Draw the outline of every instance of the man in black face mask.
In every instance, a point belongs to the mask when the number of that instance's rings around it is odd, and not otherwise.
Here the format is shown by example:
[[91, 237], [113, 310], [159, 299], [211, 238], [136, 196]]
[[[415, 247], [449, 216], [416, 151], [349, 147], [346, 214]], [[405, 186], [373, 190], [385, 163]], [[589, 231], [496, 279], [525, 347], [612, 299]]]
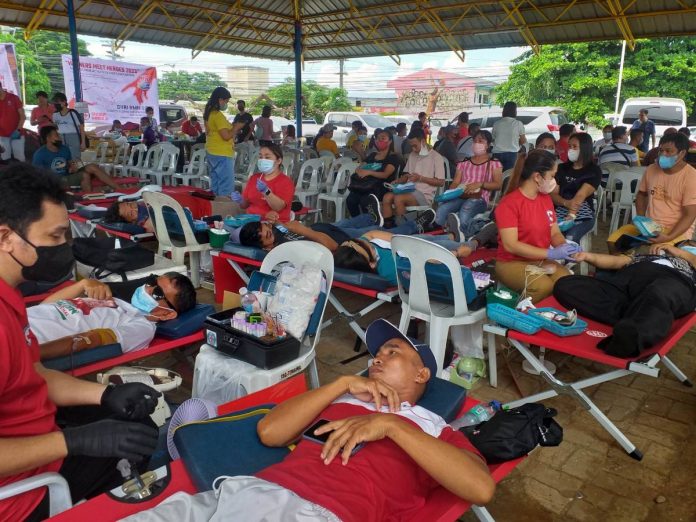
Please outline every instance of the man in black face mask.
[[113, 189], [118, 190], [118, 186], [108, 173], [95, 164], [83, 164], [74, 158], [70, 149], [64, 144], [57, 128], [53, 126], [44, 126], [40, 131], [40, 136], [44, 145], [35, 152], [32, 159], [32, 165], [52, 171], [60, 177], [64, 187], [79, 186], [83, 192], [92, 192], [92, 179], [97, 179]]
[[[158, 433], [148, 416], [154, 411], [160, 393], [140, 383], [107, 386], [77, 379], [62, 373], [44, 368], [39, 361], [38, 342], [28, 326], [26, 311], [22, 298], [15, 288], [25, 280], [57, 281], [66, 275], [73, 265], [72, 252], [66, 241], [66, 233], [69, 227], [63, 189], [55, 176], [22, 163], [5, 171], [0, 178], [0, 398], [0, 487], [45, 472], [59, 472], [68, 481], [74, 501], [93, 496], [118, 485], [122, 480], [114, 465], [122, 458], [138, 461], [152, 454], [156, 446]], [[49, 494], [44, 487], [0, 502], [0, 520], [42, 520], [48, 516]]]

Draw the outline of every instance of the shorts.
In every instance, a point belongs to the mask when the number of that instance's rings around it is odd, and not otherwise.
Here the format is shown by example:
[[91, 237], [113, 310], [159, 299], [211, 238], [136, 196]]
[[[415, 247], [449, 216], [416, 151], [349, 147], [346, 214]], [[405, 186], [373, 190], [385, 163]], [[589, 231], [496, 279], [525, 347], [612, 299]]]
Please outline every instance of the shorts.
[[411, 194], [416, 200], [418, 206], [431, 206], [431, 203], [427, 201], [427, 200], [424, 194], [418, 190], [414, 190]]
[[75, 186], [81, 186], [82, 181], [84, 176], [84, 168], [79, 168], [76, 172], [61, 176], [61, 182], [65, 188]]

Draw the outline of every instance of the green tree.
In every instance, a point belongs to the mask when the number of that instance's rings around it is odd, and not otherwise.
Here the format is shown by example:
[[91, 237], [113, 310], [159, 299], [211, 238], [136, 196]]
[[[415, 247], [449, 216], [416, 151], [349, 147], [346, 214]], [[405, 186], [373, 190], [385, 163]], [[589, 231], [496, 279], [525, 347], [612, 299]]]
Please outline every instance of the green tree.
[[[35, 52], [27, 44], [24, 40], [7, 33], [2, 33], [0, 36], [0, 43], [14, 43], [18, 61], [24, 60], [24, 68], [25, 74], [27, 99], [25, 103], [32, 104], [36, 103], [34, 97], [35, 92], [41, 90], [48, 91], [50, 87], [49, 79], [41, 63], [38, 59]], [[21, 78], [20, 80], [20, 96], [21, 94]], [[21, 74], [20, 69], [17, 74]], [[18, 62], [18, 70], [20, 66]]]
[[166, 71], [158, 81], [159, 97], [162, 99], [198, 101], [207, 101], [214, 89], [225, 84], [219, 74], [207, 72], [193, 73], [185, 71]]
[[[347, 90], [339, 88], [330, 88], [313, 81], [302, 82], [303, 108], [303, 117], [313, 117], [318, 121], [323, 121], [325, 113], [332, 111], [351, 111], [352, 106], [348, 99]], [[295, 78], [286, 78], [284, 83], [269, 88], [266, 94], [272, 101], [275, 113], [290, 119], [295, 119]], [[267, 100], [261, 98], [250, 102], [250, 111], [254, 114], [260, 114], [262, 106], [267, 104]]]
[[[530, 51], [520, 56], [512, 67], [509, 79], [496, 89], [497, 99], [501, 104], [508, 100], [516, 101], [520, 106], [542, 106], [547, 105], [564, 107], [572, 120], [587, 121], [600, 126], [604, 121], [603, 114], [613, 112], [617, 85], [622, 42], [612, 41], [543, 46], [541, 53], [537, 56]], [[621, 102], [629, 97], [646, 96], [677, 97], [684, 100], [690, 115], [696, 116], [696, 91], [692, 88], [696, 73], [696, 38], [666, 38], [649, 40], [639, 40], [634, 51], [627, 50], [625, 58]]]
[[[65, 54], [70, 55], [71, 53], [70, 38], [68, 34], [49, 31], [38, 31], [32, 34], [31, 38], [27, 43], [30, 48], [33, 49], [39, 61], [41, 62], [50, 82], [50, 86], [46, 89], [49, 93], [61, 92], [65, 92], [65, 87], [61, 55]], [[85, 41], [78, 38], [78, 50], [80, 56], [91, 56]]]

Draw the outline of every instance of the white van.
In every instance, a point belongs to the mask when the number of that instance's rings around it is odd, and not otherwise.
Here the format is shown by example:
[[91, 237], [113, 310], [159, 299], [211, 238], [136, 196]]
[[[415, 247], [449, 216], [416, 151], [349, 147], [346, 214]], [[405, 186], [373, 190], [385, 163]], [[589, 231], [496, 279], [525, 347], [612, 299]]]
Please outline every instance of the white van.
[[685, 103], [683, 100], [674, 98], [659, 98], [637, 97], [626, 99], [621, 110], [618, 125], [624, 125], [630, 129], [633, 124], [638, 118], [639, 111], [642, 109], [648, 109], [648, 118], [654, 122], [656, 131], [656, 138], [661, 137], [666, 129], [670, 127], [674, 127], [678, 129], [687, 125], [687, 116]]

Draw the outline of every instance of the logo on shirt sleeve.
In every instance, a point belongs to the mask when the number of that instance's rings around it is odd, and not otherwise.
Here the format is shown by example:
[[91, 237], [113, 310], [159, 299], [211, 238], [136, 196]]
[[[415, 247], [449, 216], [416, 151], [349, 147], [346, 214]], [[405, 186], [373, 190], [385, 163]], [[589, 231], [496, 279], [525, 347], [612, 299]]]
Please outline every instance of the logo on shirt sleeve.
[[547, 215], [549, 222], [550, 225], [553, 225], [555, 222], [554, 216], [554, 212], [551, 210], [547, 210]]
[[29, 325], [27, 325], [24, 329], [24, 333], [25, 341], [27, 345], [27, 347], [31, 348], [38, 344], [37, 338], [35, 336]]

